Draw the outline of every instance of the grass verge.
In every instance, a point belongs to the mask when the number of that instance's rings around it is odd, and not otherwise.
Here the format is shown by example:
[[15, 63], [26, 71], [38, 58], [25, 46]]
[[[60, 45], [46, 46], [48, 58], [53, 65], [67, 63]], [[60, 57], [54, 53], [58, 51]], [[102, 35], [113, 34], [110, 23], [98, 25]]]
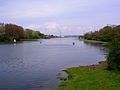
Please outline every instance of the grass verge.
[[70, 68], [66, 70], [66, 73], [68, 73], [68, 78], [66, 80], [62, 81], [58, 89], [59, 90], [120, 90], [120, 72], [114, 71], [109, 71], [105, 69], [107, 65], [106, 62], [101, 62], [101, 63], [97, 65], [83, 66]]
[[99, 41], [93, 40], [89, 40], [82, 38], [79, 39], [85, 41], [83, 42], [94, 43], [103, 44], [107, 44], [108, 42]]

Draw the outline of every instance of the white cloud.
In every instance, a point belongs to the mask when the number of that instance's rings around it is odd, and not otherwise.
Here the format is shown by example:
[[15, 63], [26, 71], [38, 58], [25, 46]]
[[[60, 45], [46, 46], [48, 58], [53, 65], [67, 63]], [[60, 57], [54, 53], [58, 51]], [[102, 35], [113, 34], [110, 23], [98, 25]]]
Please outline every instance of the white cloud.
[[54, 30], [59, 28], [59, 24], [55, 22], [49, 22], [45, 23], [45, 28], [50, 30]]
[[59, 24], [55, 22], [47, 22], [40, 25], [36, 24], [31, 24], [27, 26], [26, 27], [26, 28], [30, 28], [34, 30], [39, 30], [39, 31], [44, 33], [47, 34], [59, 34], [59, 32], [60, 24]]
[[89, 31], [94, 31], [99, 29], [99, 27], [95, 26], [91, 26], [81, 25], [67, 24], [63, 23], [65, 24], [61, 23], [63, 24], [60, 23], [54, 22], [48, 22], [44, 23], [39, 25], [40, 24], [32, 24], [26, 27], [28, 28], [32, 28], [33, 30], [37, 30], [45, 34], [49, 34], [52, 35], [50, 34], [57, 35], [80, 35], [85, 33]]

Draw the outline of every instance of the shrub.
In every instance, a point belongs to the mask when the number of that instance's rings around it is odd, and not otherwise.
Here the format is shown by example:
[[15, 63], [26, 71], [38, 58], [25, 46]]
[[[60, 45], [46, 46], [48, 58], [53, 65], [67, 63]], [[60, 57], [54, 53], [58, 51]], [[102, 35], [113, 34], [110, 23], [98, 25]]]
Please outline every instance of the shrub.
[[112, 70], [110, 69], [115, 70], [116, 70], [120, 71], [120, 36], [119, 36], [113, 40], [112, 41], [109, 46], [111, 46], [109, 48], [109, 52], [107, 56], [108, 64], [108, 69]]

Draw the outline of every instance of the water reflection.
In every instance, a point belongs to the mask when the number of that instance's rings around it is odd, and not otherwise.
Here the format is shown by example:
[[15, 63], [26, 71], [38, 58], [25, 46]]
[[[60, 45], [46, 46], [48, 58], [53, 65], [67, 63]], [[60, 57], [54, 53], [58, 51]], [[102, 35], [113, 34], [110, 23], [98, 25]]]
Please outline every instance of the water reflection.
[[108, 51], [107, 46], [106, 48], [107, 43], [94, 43], [83, 41], [85, 44], [91, 47], [96, 47], [94, 48], [100, 49], [100, 51], [104, 53], [106, 55]]

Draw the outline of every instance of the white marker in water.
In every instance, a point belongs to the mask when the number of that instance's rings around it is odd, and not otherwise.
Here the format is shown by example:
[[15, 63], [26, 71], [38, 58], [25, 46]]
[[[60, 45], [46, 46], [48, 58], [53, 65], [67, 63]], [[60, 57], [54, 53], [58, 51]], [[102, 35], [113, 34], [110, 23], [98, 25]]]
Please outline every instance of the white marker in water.
[[16, 39], [14, 39], [14, 43], [16, 43]]

